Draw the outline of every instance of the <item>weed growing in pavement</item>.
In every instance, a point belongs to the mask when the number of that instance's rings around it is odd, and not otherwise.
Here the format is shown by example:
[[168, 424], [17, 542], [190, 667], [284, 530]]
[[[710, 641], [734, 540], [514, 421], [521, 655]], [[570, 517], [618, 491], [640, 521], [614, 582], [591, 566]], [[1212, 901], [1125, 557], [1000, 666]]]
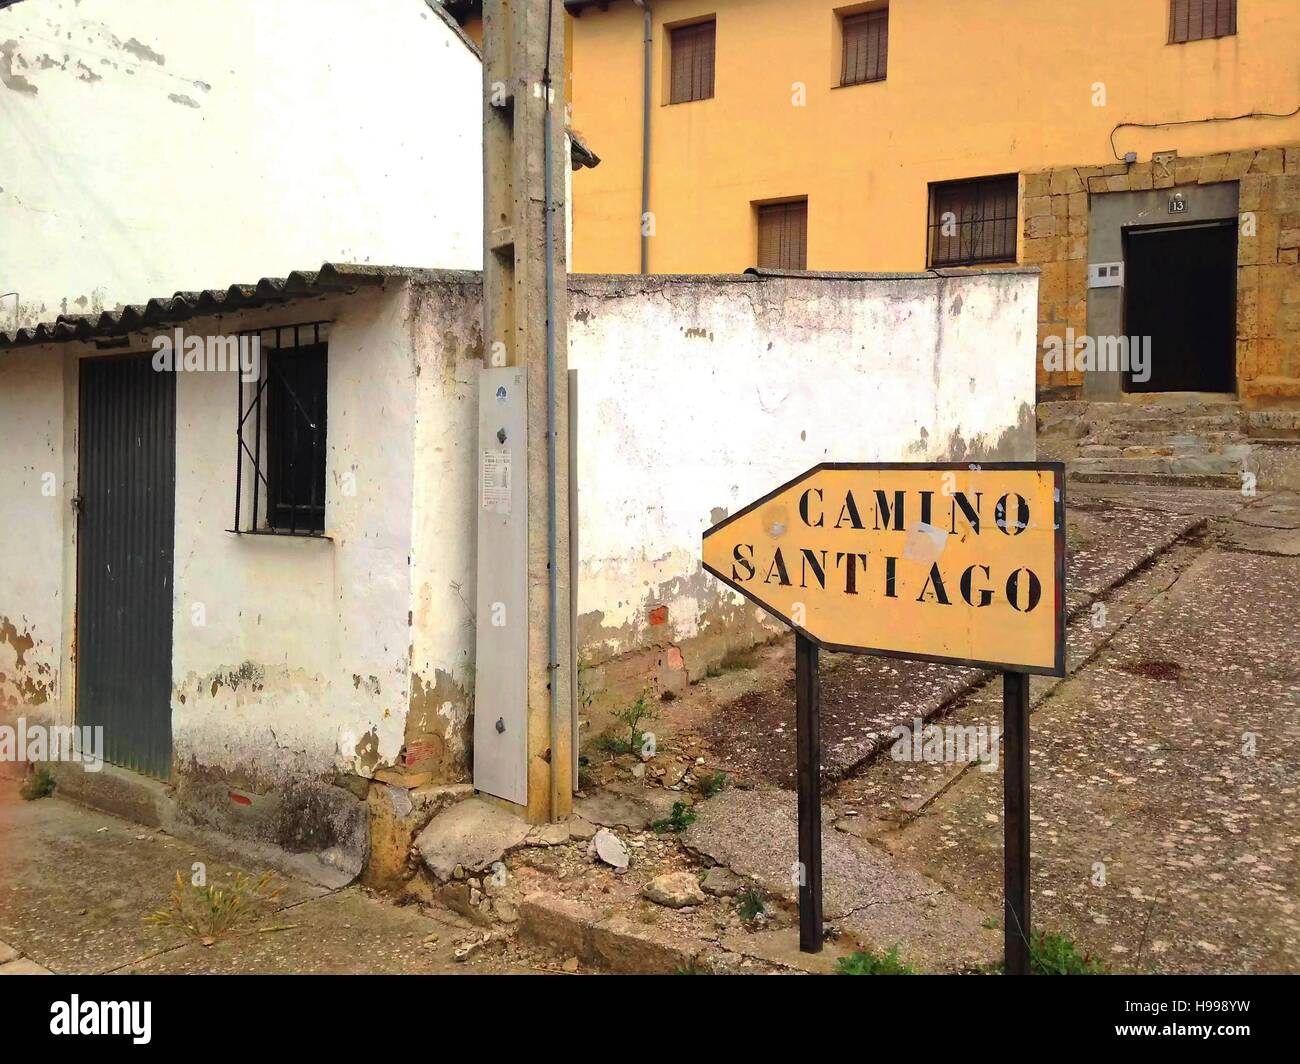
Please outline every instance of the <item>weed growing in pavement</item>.
[[669, 832], [679, 833], [691, 825], [696, 820], [696, 813], [683, 801], [675, 801], [672, 806], [671, 812], [669, 817], [654, 821], [650, 826], [658, 834]]
[[742, 892], [738, 897], [738, 911], [742, 920], [747, 923], [752, 923], [766, 912], [766, 906], [762, 894], [758, 889], [751, 887]]
[[205, 946], [212, 945], [223, 936], [252, 924], [268, 911], [285, 889], [272, 872], [265, 872], [255, 881], [243, 873], [236, 873], [230, 885], [224, 889], [215, 885], [198, 886], [186, 883], [178, 870], [167, 905], [145, 917], [145, 922], [161, 927], [180, 930]]
[[657, 719], [657, 711], [650, 703], [647, 693], [643, 692], [636, 701], [623, 709], [614, 713], [614, 719], [629, 728], [629, 736], [627, 740], [612, 736], [602, 736], [596, 744], [608, 752], [616, 754], [640, 753], [646, 748], [647, 736], [641, 727], [642, 723]]
[[36, 800], [51, 795], [56, 787], [56, 781], [48, 769], [42, 767], [33, 772], [21, 785], [19, 792], [22, 799], [28, 801]]
[[837, 974], [846, 975], [917, 975], [916, 970], [899, 959], [897, 946], [882, 954], [878, 955], [869, 951], [858, 951], [839, 959], [837, 963]]
[[728, 778], [726, 773], [720, 770], [716, 770], [712, 773], [703, 777], [699, 781], [699, 789], [704, 798], [710, 798], [722, 791], [726, 784]]
[[1093, 957], [1086, 951], [1081, 952], [1069, 938], [1062, 934], [1038, 931], [1030, 939], [1030, 963], [1031, 975], [1099, 975], [1110, 974], [1105, 965]]

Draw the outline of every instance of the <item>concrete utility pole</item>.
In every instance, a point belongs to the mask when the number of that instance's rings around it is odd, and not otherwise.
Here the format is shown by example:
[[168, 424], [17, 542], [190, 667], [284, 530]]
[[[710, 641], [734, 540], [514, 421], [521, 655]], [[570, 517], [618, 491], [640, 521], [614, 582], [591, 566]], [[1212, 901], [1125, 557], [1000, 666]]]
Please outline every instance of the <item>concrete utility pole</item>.
[[[567, 366], [566, 132], [563, 4], [558, 0], [485, 0], [483, 7], [484, 299], [484, 336], [487, 366], [522, 368], [526, 376], [526, 559], [508, 559], [486, 554], [480, 534], [479, 580], [499, 580], [502, 564], [526, 565], [526, 617], [506, 615], [505, 626], [526, 625], [527, 668], [514, 694], [495, 689], [500, 705], [489, 706], [476, 697], [476, 711], [488, 726], [510, 719], [526, 720], [526, 802], [521, 810], [532, 823], [568, 816], [573, 792], [570, 654], [569, 472]], [[476, 671], [479, 691], [492, 693], [495, 680], [484, 669], [518, 670], [518, 660], [491, 660], [493, 646], [524, 647], [523, 633], [514, 629], [514, 642], [501, 643], [486, 629], [480, 596], [480, 654]], [[476, 759], [490, 750], [476, 718]], [[508, 704], [526, 699], [526, 709]], [[508, 799], [519, 806], [518, 792]]]

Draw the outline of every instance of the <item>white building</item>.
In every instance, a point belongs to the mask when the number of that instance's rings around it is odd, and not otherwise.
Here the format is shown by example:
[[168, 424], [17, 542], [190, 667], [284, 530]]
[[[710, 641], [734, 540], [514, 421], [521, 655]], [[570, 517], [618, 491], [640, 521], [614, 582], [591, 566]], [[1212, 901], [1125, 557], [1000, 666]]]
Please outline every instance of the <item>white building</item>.
[[170, 291], [214, 288], [325, 261], [416, 264], [428, 267], [477, 269], [482, 261], [481, 65], [477, 48], [434, 0], [22, 0], [0, 10], [0, 330], [35, 323], [62, 313], [94, 313]]
[[[477, 273], [329, 266], [252, 286], [192, 293], [0, 336], [0, 715], [103, 726], [110, 770], [64, 774], [63, 790], [181, 830], [212, 829], [301, 856], [323, 877], [355, 875], [366, 860], [374, 795], [468, 781], [474, 688], [478, 381], [484, 358]], [[776, 634], [782, 628], [700, 569], [700, 534], [722, 517], [821, 461], [1032, 459], [1037, 276], [1031, 271], [890, 277], [571, 277], [568, 363], [580, 375], [575, 480], [578, 491], [577, 640], [595, 696], [607, 703], [700, 678], [730, 650]], [[262, 340], [257, 372], [244, 383], [238, 367], [196, 357], [177, 372], [154, 367], [156, 341], [178, 338], [182, 349], [241, 334]]]

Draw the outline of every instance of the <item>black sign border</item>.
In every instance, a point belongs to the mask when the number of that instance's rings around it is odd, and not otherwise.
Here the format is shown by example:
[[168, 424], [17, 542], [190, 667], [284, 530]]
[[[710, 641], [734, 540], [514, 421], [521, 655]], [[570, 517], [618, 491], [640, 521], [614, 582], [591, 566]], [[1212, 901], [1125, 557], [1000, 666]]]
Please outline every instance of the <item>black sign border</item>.
[[832, 470], [901, 472], [1000, 471], [1051, 472], [1054, 480], [1056, 599], [1054, 605], [1056, 620], [1055, 661], [1053, 667], [1037, 666], [849, 646], [822, 641], [704, 561], [702, 567], [716, 578], [780, 620], [797, 633], [827, 651], [982, 668], [1061, 678], [1065, 676], [1066, 606], [1066, 583], [1065, 466], [1063, 462], [1034, 462], [867, 463], [823, 462], [812, 467], [709, 528], [703, 533], [702, 542], [732, 523], [818, 473]]

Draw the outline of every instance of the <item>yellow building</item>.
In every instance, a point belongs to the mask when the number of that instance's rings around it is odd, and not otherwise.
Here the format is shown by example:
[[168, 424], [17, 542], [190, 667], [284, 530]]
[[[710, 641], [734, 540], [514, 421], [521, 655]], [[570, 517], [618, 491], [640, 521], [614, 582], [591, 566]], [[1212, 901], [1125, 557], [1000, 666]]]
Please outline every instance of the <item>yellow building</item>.
[[1300, 3], [1294, 0], [885, 0], [846, 5], [825, 0], [568, 0], [572, 126], [600, 153], [603, 165], [575, 176], [573, 270], [584, 272], [716, 273], [758, 266], [826, 271], [907, 271], [1009, 262], [1041, 266], [1040, 339], [1151, 334], [1157, 347], [1156, 372], [1144, 383], [1125, 373], [1084, 373], [1072, 361], [1040, 360], [1040, 382], [1105, 399], [1126, 391], [1233, 391], [1255, 406], [1300, 400]]

